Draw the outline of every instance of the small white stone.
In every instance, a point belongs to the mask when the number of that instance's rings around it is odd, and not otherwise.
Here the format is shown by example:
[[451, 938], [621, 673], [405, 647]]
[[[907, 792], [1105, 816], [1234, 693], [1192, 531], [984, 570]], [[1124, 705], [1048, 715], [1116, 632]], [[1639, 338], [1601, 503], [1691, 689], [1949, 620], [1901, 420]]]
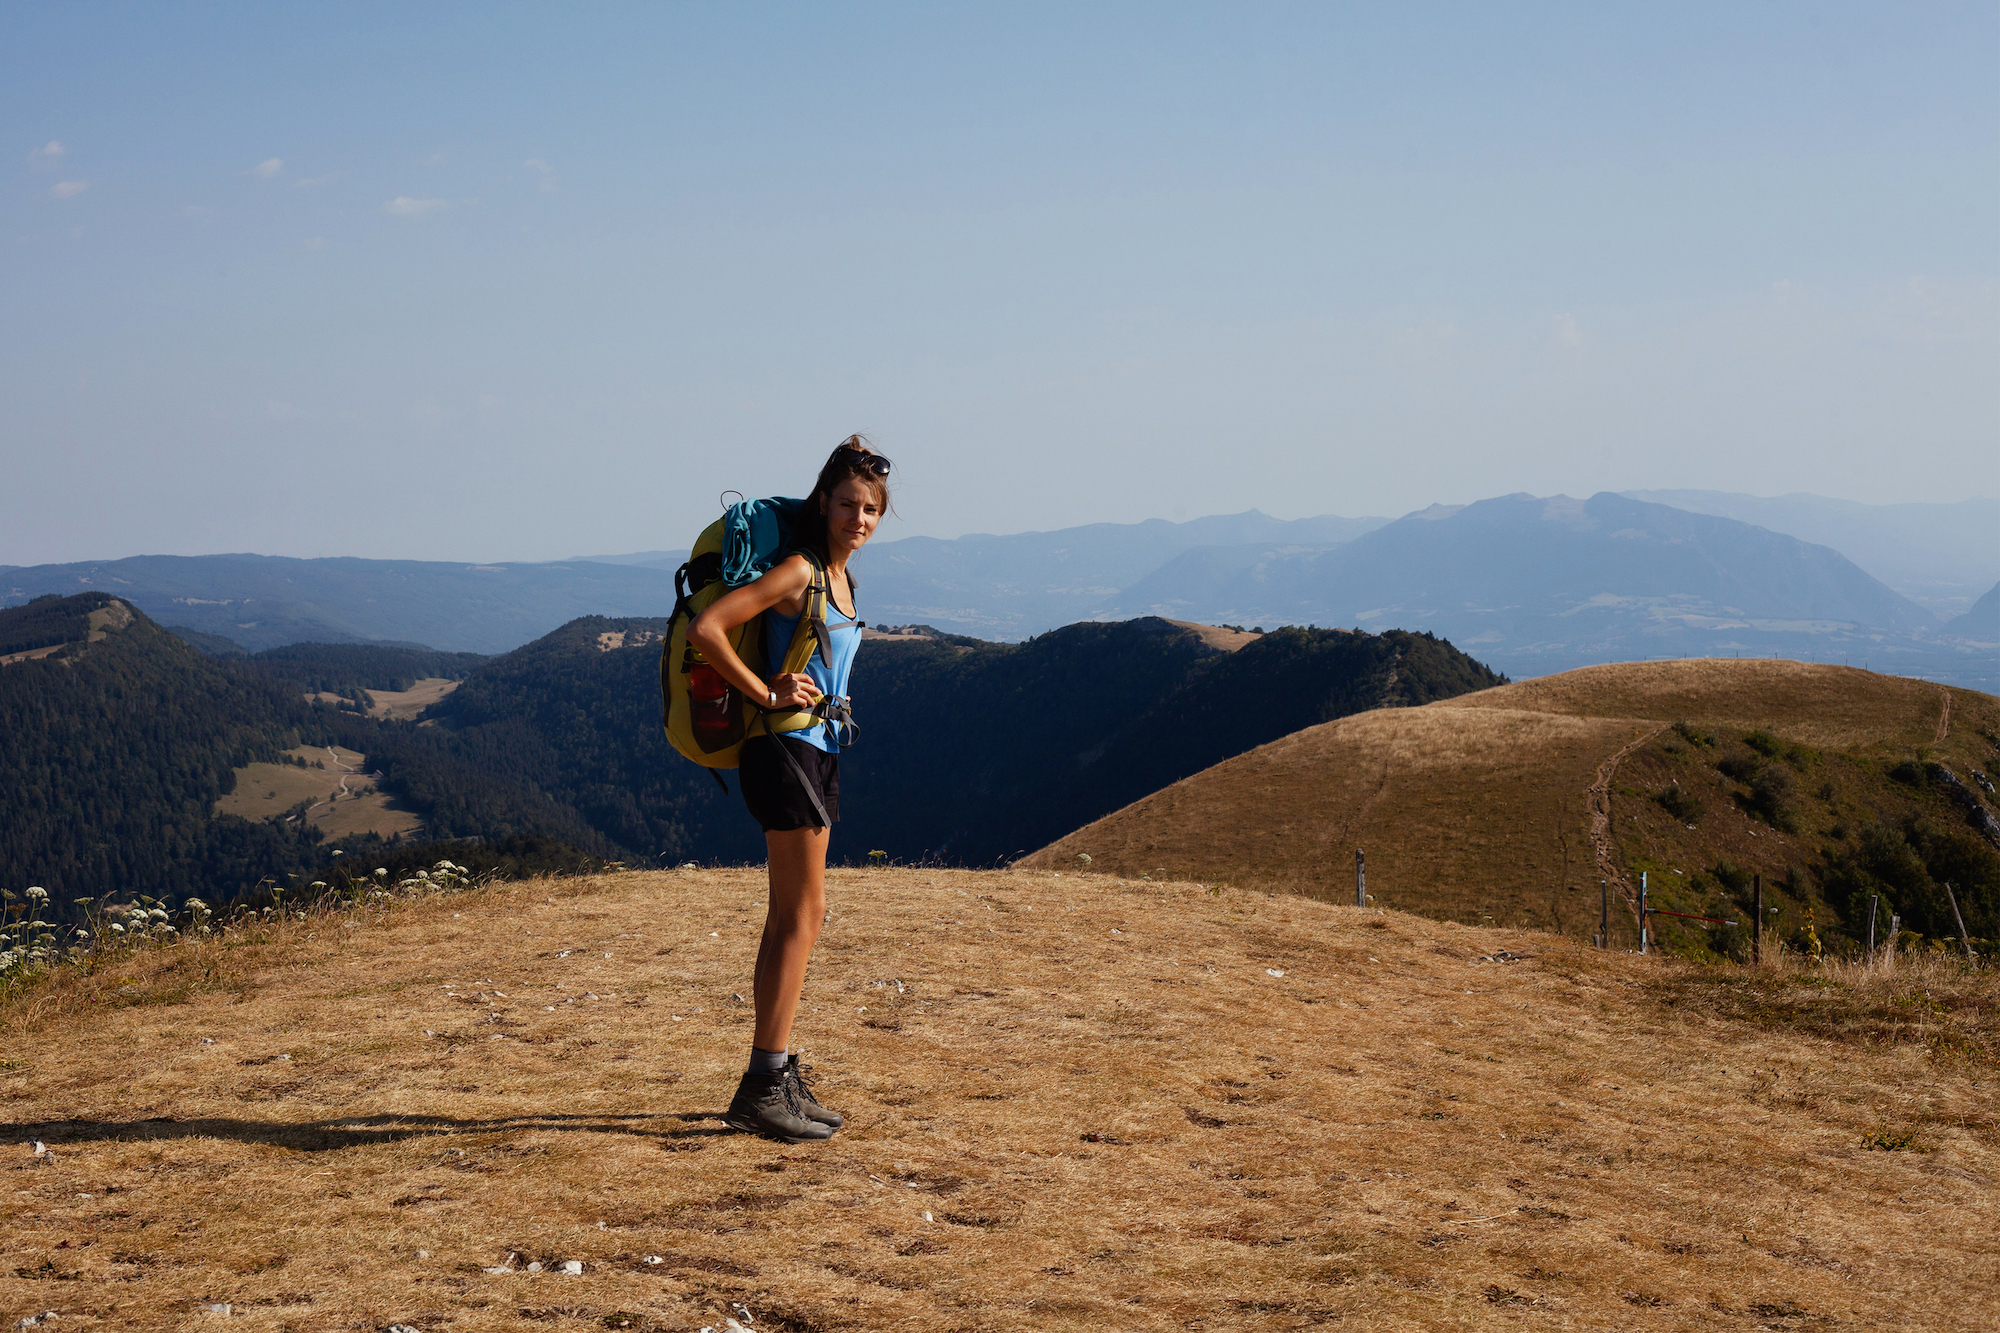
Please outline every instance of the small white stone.
[[542, 1264], [538, 1261], [532, 1261], [526, 1267], [526, 1271], [530, 1273], [537, 1273], [542, 1271]]
[[584, 1271], [584, 1264], [577, 1260], [570, 1260], [562, 1263], [560, 1272], [570, 1275], [581, 1275]]
[[423, 1260], [427, 1260], [430, 1256], [430, 1251], [423, 1249], [416, 1250], [416, 1259]]
[[657, 1265], [663, 1263], [663, 1257], [656, 1255], [649, 1255], [644, 1257], [644, 1262], [650, 1265]]
[[933, 1214], [929, 1211], [925, 1211], [921, 1214], [924, 1221], [928, 1223], [934, 1221]]
[[45, 1154], [49, 1151], [45, 1143], [39, 1140], [35, 1140], [31, 1142], [33, 1155], [39, 1156]]
[[1266, 969], [1266, 975], [1276, 978], [1281, 978], [1286, 975], [1284, 971], [1277, 969]]

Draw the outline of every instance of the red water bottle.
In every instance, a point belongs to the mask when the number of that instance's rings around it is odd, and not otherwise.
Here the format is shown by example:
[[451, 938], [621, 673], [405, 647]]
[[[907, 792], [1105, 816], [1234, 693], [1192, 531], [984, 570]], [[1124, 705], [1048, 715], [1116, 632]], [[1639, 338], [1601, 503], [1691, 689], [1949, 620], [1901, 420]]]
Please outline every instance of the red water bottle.
[[734, 741], [733, 731], [737, 713], [733, 691], [724, 677], [711, 665], [701, 663], [693, 666], [689, 681], [692, 729], [698, 744], [708, 751], [722, 749]]

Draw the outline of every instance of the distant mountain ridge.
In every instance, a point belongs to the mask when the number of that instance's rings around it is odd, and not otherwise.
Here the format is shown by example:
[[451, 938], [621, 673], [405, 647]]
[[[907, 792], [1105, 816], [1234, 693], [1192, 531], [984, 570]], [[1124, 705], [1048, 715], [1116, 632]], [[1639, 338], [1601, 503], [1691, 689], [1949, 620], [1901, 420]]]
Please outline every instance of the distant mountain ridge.
[[1936, 617], [1866, 574], [1840, 553], [1745, 523], [1632, 500], [1607, 491], [1583, 500], [1522, 494], [1415, 513], [1338, 548], [1322, 551], [1243, 547], [1188, 552], [1130, 589], [1110, 608], [1113, 615], [1161, 614], [1230, 622], [1392, 625], [1436, 631], [1518, 678], [1597, 662], [1679, 656], [1855, 657], [1895, 671], [1894, 659], [1950, 662], [1955, 650], [1935, 643]]
[[2000, 583], [1996, 583], [1963, 615], [1954, 619], [1945, 626], [1945, 632], [1958, 638], [2000, 647]]
[[668, 613], [673, 601], [671, 579], [658, 571], [597, 564], [533, 564], [491, 565], [334, 557], [310, 560], [245, 554], [207, 556], [138, 556], [117, 560], [0, 569], [0, 603], [19, 604], [38, 594], [103, 590], [125, 599], [163, 625], [220, 636], [252, 652], [296, 642], [382, 642], [490, 654], [506, 651], [582, 614], [643, 615]]
[[[987, 640], [1018, 641], [1068, 623], [1156, 615], [1205, 623], [1400, 628], [1435, 632], [1470, 646], [1516, 677], [1644, 656], [1765, 655], [1861, 663], [1983, 689], [2000, 687], [2000, 668], [1978, 616], [1948, 624], [1864, 571], [1844, 550], [1752, 522], [1606, 493], [1585, 499], [1518, 495], [1419, 511], [1399, 519], [1324, 517], [1282, 521], [1256, 511], [1174, 523], [1096, 524], [1048, 532], [877, 541], [854, 561], [862, 616], [876, 624], [922, 624]], [[488, 565], [341, 559], [304, 561], [255, 556], [160, 557], [0, 570], [0, 603], [19, 603], [38, 592], [106, 588], [216, 652], [233, 643], [254, 651], [293, 641], [392, 642], [490, 654], [510, 650], [582, 615], [658, 617], [670, 613], [679, 551], [654, 551], [546, 564]], [[1872, 529], [1892, 533], [1934, 509], [1952, 533], [1982, 513], [1976, 500], [1964, 506], [1897, 506]], [[1820, 516], [1879, 508], [1803, 497], [1720, 499]]]
[[1945, 619], [1964, 612], [1983, 590], [2000, 580], [2000, 499], [1973, 497], [1954, 503], [1870, 504], [1803, 493], [1769, 497], [1705, 490], [1623, 491], [1625, 497], [1746, 522], [1837, 550], [1880, 581]]
[[1136, 524], [1097, 524], [1061, 530], [997, 536], [977, 533], [951, 540], [917, 537], [885, 542], [865, 550], [855, 564], [867, 601], [885, 621], [920, 621], [985, 638], [1018, 639], [1083, 619], [1119, 619], [1120, 592], [1180, 554], [1197, 549], [1255, 543], [1322, 549], [1350, 542], [1391, 522], [1386, 518], [1325, 516], [1287, 521], [1253, 511], [1173, 523], [1155, 519]]

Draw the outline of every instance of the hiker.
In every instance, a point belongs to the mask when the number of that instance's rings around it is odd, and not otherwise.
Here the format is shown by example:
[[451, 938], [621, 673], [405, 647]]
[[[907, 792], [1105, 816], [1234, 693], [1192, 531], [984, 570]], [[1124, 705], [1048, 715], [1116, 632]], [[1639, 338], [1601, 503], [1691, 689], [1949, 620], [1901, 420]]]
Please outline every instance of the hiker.
[[[839, 818], [838, 727], [845, 724], [849, 670], [861, 636], [848, 560], [870, 538], [889, 503], [887, 480], [891, 464], [857, 434], [844, 441], [826, 461], [794, 524], [790, 553], [760, 578], [727, 592], [698, 614], [687, 630], [687, 641], [746, 698], [778, 712], [819, 706], [831, 718], [806, 729], [749, 735], [740, 751], [739, 781], [744, 802], [766, 833], [769, 900], [754, 976], [755, 1028], [748, 1066], [724, 1120], [732, 1127], [797, 1142], [829, 1139], [843, 1119], [817, 1102], [788, 1046], [809, 959], [826, 915], [824, 874], [831, 822]], [[802, 671], [762, 677], [731, 648], [729, 632], [765, 614], [765, 660], [781, 664], [803, 621], [818, 564], [824, 571], [828, 652], [816, 652]]]

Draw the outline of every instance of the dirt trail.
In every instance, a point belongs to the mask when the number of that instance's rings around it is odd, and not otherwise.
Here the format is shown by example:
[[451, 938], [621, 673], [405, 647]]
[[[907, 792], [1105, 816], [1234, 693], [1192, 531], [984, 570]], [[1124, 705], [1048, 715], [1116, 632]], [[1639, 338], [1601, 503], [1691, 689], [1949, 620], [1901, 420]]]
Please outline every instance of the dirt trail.
[[1636, 916], [1636, 896], [1616, 854], [1615, 841], [1611, 833], [1611, 784], [1623, 759], [1664, 731], [1670, 724], [1662, 723], [1645, 732], [1606, 758], [1596, 771], [1595, 778], [1587, 793], [1587, 802], [1591, 817], [1590, 836], [1600, 876], [1611, 883]]
[[[338, 791], [337, 795], [329, 799], [333, 800], [352, 795], [347, 784], [348, 777], [360, 773], [359, 769], [342, 761], [332, 746], [325, 747], [331, 763], [340, 774]], [[321, 801], [308, 808], [307, 815], [320, 804], [328, 802]]]
[[1952, 697], [1949, 687], [1940, 686], [1941, 706], [1941, 713], [1935, 734], [1933, 743], [1940, 746], [1948, 739], [1952, 709]]

